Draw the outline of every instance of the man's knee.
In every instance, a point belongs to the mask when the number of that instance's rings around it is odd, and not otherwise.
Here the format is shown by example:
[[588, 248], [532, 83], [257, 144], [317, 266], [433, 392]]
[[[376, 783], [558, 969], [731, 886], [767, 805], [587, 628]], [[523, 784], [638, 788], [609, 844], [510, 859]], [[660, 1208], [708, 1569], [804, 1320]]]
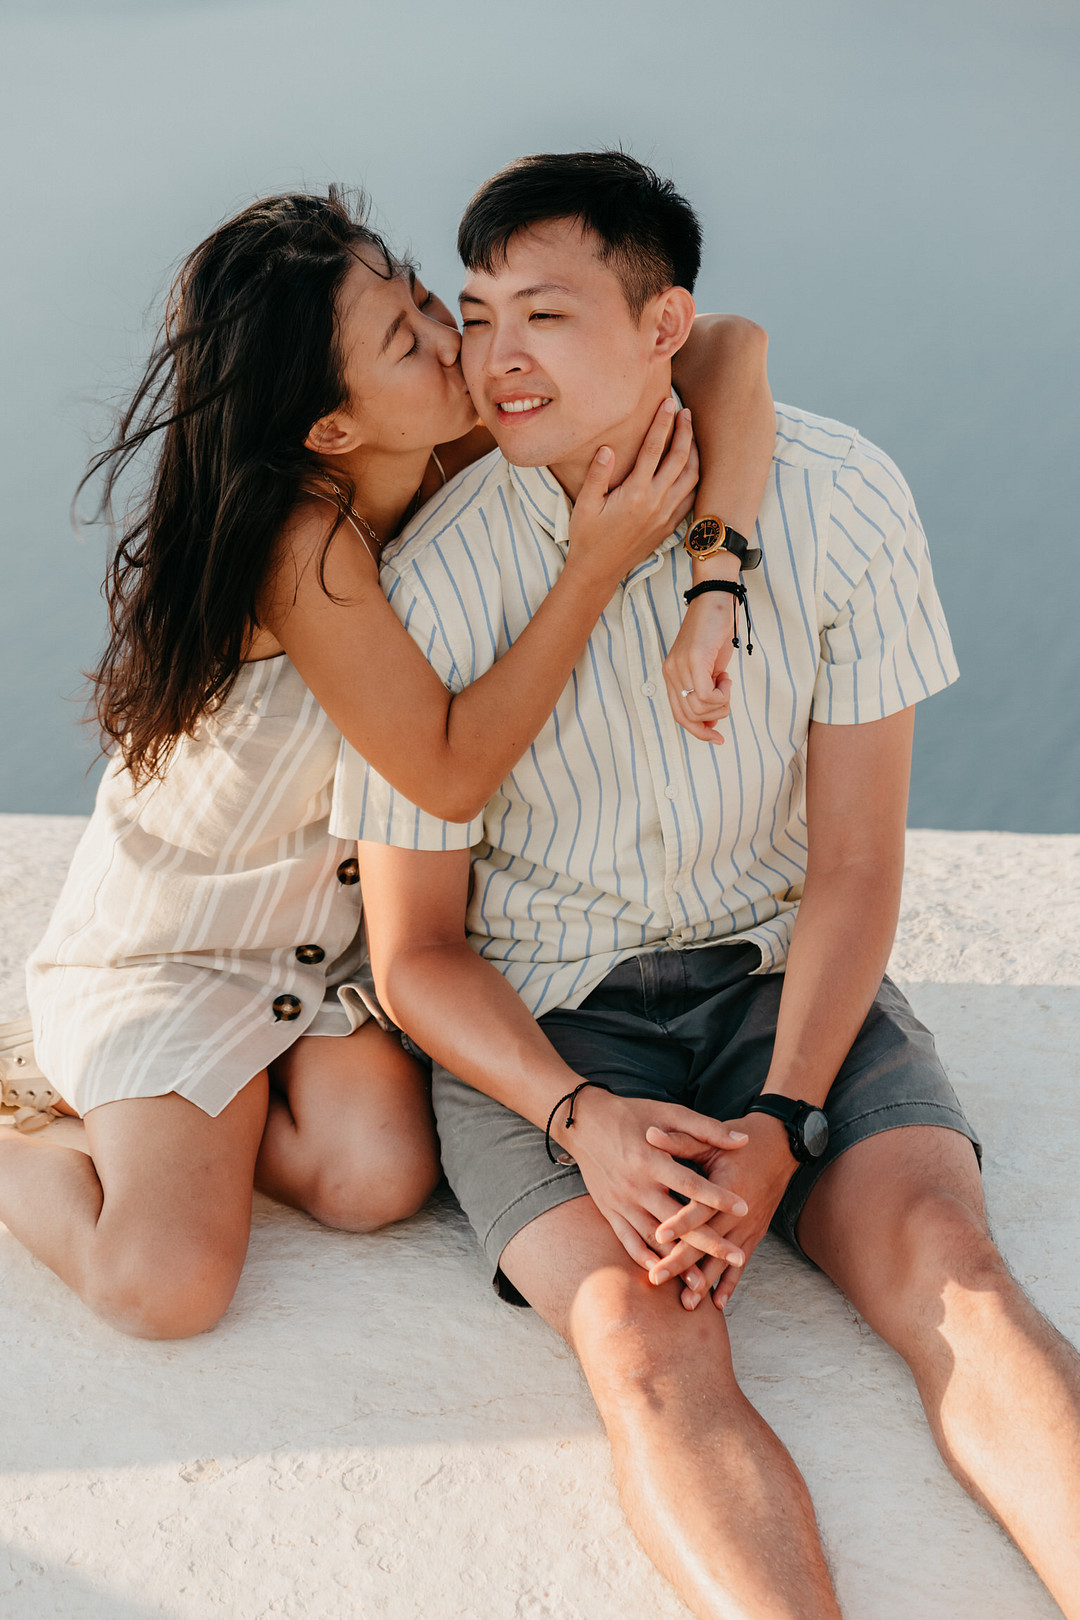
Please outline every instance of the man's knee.
[[643, 1272], [615, 1266], [593, 1273], [579, 1289], [571, 1316], [571, 1340], [598, 1400], [607, 1392], [617, 1401], [662, 1406], [706, 1367], [713, 1392], [725, 1382], [734, 1383], [727, 1331], [722, 1314], [707, 1300], [691, 1314], [681, 1306], [677, 1284], [669, 1283], [658, 1289], [648, 1282]]
[[234, 1243], [194, 1237], [152, 1245], [117, 1245], [113, 1251], [97, 1258], [82, 1294], [89, 1306], [103, 1320], [121, 1332], [144, 1339], [177, 1339], [195, 1336], [211, 1329], [221, 1319], [234, 1294], [243, 1257]]
[[911, 1310], [924, 1316], [928, 1310], [941, 1320], [949, 1313], [996, 1313], [1013, 1297], [1017, 1287], [991, 1237], [981, 1211], [975, 1210], [965, 1201], [945, 1191], [928, 1191], [914, 1196], [902, 1214], [897, 1240], [900, 1287]]

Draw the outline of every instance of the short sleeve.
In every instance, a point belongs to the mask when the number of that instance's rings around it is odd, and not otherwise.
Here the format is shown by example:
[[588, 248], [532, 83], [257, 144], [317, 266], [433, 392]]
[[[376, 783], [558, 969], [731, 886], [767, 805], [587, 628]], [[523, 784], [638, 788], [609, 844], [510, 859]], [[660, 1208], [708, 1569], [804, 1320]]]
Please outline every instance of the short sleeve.
[[950, 637], [933, 578], [926, 539], [907, 485], [891, 460], [857, 435], [836, 479], [821, 578], [820, 658], [811, 715], [821, 723], [852, 724], [884, 718], [950, 685], [959, 676]]
[[[356, 750], [343, 740], [335, 775], [329, 830], [336, 837], [425, 851], [469, 849], [482, 839], [483, 815], [467, 823], [446, 822], [419, 809], [372, 769]], [[461, 690], [461, 683], [445, 632], [406, 580], [384, 568], [383, 583], [389, 602], [444, 684], [456, 691]]]

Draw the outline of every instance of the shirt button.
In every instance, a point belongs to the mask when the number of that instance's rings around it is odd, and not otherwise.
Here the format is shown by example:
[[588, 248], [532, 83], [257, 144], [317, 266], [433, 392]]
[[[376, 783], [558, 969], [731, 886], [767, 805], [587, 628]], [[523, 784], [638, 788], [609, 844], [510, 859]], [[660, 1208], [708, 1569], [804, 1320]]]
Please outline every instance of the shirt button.
[[272, 1004], [273, 1015], [276, 1021], [293, 1021], [301, 1014], [301, 1002], [293, 995], [285, 994], [277, 997]]
[[336, 874], [339, 883], [346, 886], [355, 884], [359, 882], [359, 871], [357, 858], [353, 857], [344, 861], [338, 866]]
[[664, 796], [670, 801], [674, 801], [677, 796], [677, 790], [673, 785], [669, 784], [664, 788]]
[[641, 687], [642, 694], [649, 698], [654, 696], [657, 689], [655, 684], [650, 681], [646, 681]]
[[308, 944], [296, 947], [295, 954], [298, 961], [306, 965], [313, 965], [321, 963], [325, 958], [325, 950], [316, 944]]

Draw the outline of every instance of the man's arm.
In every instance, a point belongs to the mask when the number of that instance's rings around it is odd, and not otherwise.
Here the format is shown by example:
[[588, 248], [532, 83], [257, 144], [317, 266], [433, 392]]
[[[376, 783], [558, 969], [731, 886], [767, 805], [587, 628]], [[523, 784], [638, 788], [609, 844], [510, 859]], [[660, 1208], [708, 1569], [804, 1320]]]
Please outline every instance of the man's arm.
[[[804, 887], [787, 962], [772, 1062], [763, 1089], [821, 1106], [868, 1012], [887, 965], [899, 913], [914, 710], [909, 708], [884, 719], [856, 725], [811, 724], [807, 750], [808, 861]], [[737, 1157], [708, 1150], [703, 1160], [712, 1175], [741, 1193], [751, 1212], [741, 1221], [722, 1216], [700, 1227], [701, 1212], [688, 1208], [659, 1229], [666, 1238], [690, 1232], [687, 1242], [652, 1267], [657, 1283], [700, 1254], [715, 1235], [736, 1243], [748, 1256], [760, 1241], [796, 1167], [783, 1124], [770, 1116], [755, 1113], [738, 1122], [751, 1139]], [[717, 1257], [701, 1266], [709, 1286], [719, 1283], [714, 1298], [721, 1307], [729, 1300], [741, 1273]], [[682, 1156], [703, 1159], [687, 1140], [650, 1130], [650, 1141]]]
[[[543, 1129], [554, 1106], [581, 1081], [563, 1061], [503, 974], [468, 947], [464, 927], [470, 870], [470, 851], [419, 851], [361, 841], [358, 851], [371, 963], [380, 1002], [408, 1036], [452, 1073]], [[647, 1266], [659, 1252], [652, 1236], [659, 1222], [678, 1213], [670, 1189], [729, 1216], [743, 1206], [739, 1194], [707, 1181], [646, 1141], [648, 1126], [702, 1133], [719, 1149], [740, 1146], [724, 1127], [678, 1105], [616, 1097], [592, 1088], [578, 1099], [573, 1128], [564, 1127], [565, 1109], [552, 1127], [552, 1139], [575, 1158], [591, 1195], [633, 1258]], [[725, 1261], [742, 1260], [735, 1244], [724, 1244]]]

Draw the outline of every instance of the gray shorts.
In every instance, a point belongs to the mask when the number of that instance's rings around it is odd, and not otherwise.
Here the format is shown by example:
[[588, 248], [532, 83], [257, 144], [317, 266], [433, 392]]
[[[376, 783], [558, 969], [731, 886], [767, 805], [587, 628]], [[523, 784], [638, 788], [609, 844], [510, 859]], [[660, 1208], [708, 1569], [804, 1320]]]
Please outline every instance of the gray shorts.
[[[559, 1009], [540, 1018], [540, 1027], [575, 1074], [602, 1081], [618, 1094], [676, 1102], [716, 1119], [739, 1119], [763, 1087], [772, 1051], [784, 975], [752, 975], [761, 958], [754, 945], [715, 945], [688, 951], [656, 950], [620, 963], [577, 1009]], [[856, 1143], [892, 1128], [920, 1124], [948, 1127], [968, 1137], [981, 1160], [981, 1148], [941, 1066], [932, 1038], [895, 985], [886, 977], [827, 1097], [830, 1141], [822, 1159], [795, 1171], [771, 1227], [797, 1249], [796, 1225], [815, 1182], [829, 1164]], [[498, 1293], [515, 1304], [526, 1303], [498, 1269], [502, 1251], [511, 1238], [537, 1216], [587, 1191], [578, 1169], [550, 1164], [542, 1131], [435, 1064], [433, 1068], [433, 1096], [445, 1173], [490, 1260]]]

